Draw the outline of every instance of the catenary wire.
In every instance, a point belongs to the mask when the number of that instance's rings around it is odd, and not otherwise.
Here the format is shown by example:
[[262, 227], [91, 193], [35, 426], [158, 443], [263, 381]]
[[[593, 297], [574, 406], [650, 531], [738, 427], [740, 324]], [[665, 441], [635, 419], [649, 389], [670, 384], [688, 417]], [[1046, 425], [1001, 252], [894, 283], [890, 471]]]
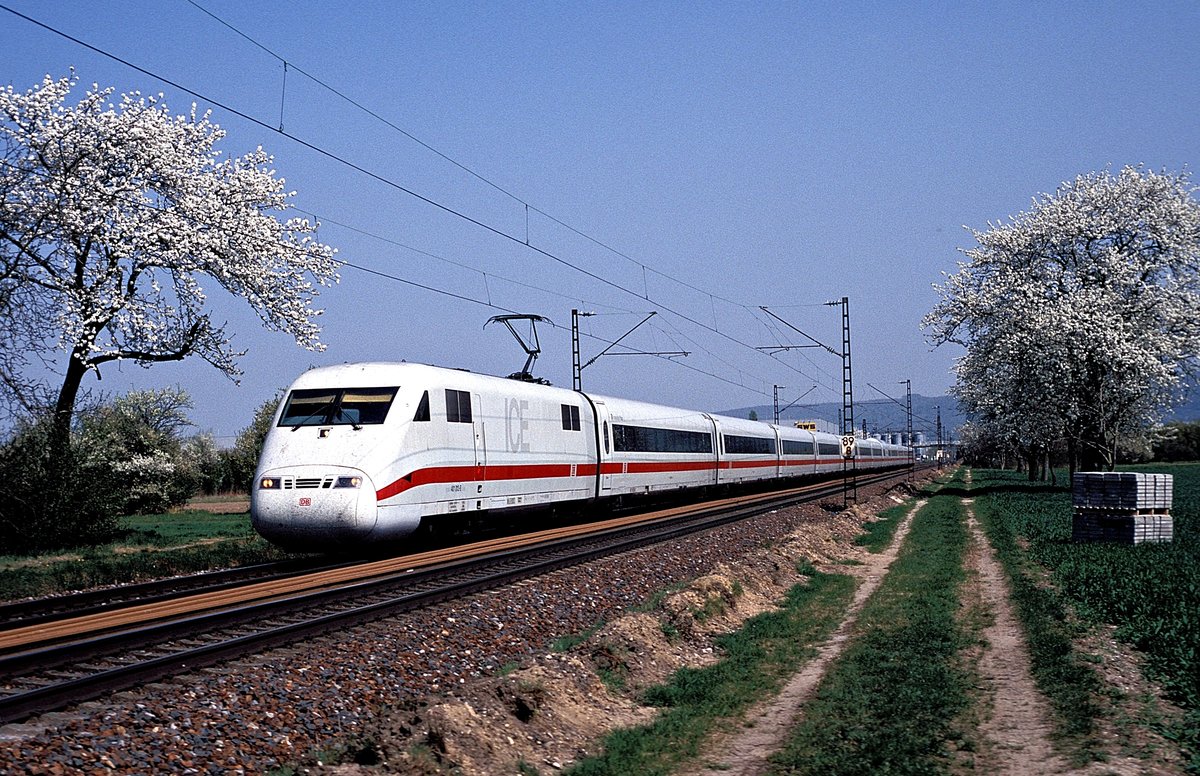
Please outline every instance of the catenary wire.
[[[679, 311], [647, 294], [640, 294], [622, 285], [576, 265], [552, 252], [529, 243], [500, 229], [429, 197], [306, 140], [213, 98], [140, 66], [4, 5], [0, 4], [0, 9], [100, 55], [212, 104], [261, 128], [280, 135], [316, 153], [389, 187], [393, 188], [500, 237], [526, 247], [543, 256], [620, 291], [651, 302], [674, 315], [699, 327], [757, 353], [753, 346]], [[775, 359], [779, 363], [809, 379], [813, 378], [791, 364]]]
[[[552, 252], [532, 244], [456, 209], [435, 200], [306, 140], [211, 97], [140, 66], [0, 3], [0, 9], [93, 52], [205, 101], [268, 131], [281, 135], [303, 147], [370, 178], [505, 239], [523, 245], [541, 255], [624, 293], [649, 301], [669, 313], [742, 347], [756, 352], [753, 346], [714, 327], [708, 325], [646, 294], [642, 294], [576, 265]], [[692, 289], [754, 313], [747, 306], [682, 282], [676, 281]], [[781, 365], [809, 379], [814, 379], [798, 367], [774, 357]], [[578, 231], [534, 207], [530, 208], [574, 231]], [[629, 259], [646, 270], [668, 277], [634, 259]], [[713, 375], [722, 381], [749, 388], [743, 384]], [[586, 237], [611, 250], [616, 250], [580, 232], [581, 236]]]
[[692, 290], [721, 300], [729, 304], [744, 308], [754, 314], [750, 306], [700, 288], [656, 269], [599, 239], [580, 230], [528, 201], [389, 120], [320, 78], [308, 72], [250, 35], [193, 0], [184, 0], [192, 6], [283, 64], [285, 69], [289, 68], [303, 75], [356, 108], [506, 196], [582, 238], [648, 271]]
[[[657, 270], [552, 215], [445, 153], [367, 107], [324, 80], [299, 67], [279, 53], [193, 0], [184, 0], [189, 4], [223, 26], [282, 63], [286, 69], [290, 67], [346, 102], [508, 197], [577, 235], [641, 267], [644, 272], [648, 271], [697, 292], [746, 310], [754, 319], [759, 320], [759, 311], [750, 306], [711, 292]], [[832, 379], [833, 375], [805, 356], [804, 359], [816, 369]], [[813, 379], [797, 367], [785, 363], [784, 366], [799, 372], [806, 377]], [[648, 290], [641, 297], [652, 302]], [[527, 233], [524, 245], [530, 246]], [[715, 319], [713, 331], [724, 334], [715, 329], [716, 323]], [[679, 315], [676, 311], [667, 309], [674, 314]]]
[[[483, 300], [416, 281], [349, 261], [335, 259], [340, 266], [349, 268], [460, 301], [485, 307], [505, 313], [517, 313], [517, 310]], [[764, 395], [763, 391], [754, 387], [673, 359], [669, 357], [656, 354], [648, 354], [724, 383]], [[138, 207], [163, 212], [167, 210], [153, 203], [133, 198], [123, 198], [128, 204]], [[606, 345], [619, 344], [612, 341], [585, 331], [580, 335]], [[398, 242], [366, 233], [367, 235], [409, 250], [417, 250]], [[289, 209], [312, 217], [316, 220], [320, 220], [319, 216], [309, 211], [289, 205]], [[23, 169], [0, 158], [0, 167], [18, 170]], [[278, 248], [290, 250], [300, 250], [300, 247], [277, 243]], [[547, 321], [550, 326], [555, 329], [566, 330], [567, 327]]]
[[567, 300], [583, 306], [605, 307], [623, 314], [640, 314], [635, 310], [631, 310], [606, 303], [591, 301], [527, 283], [498, 273], [486, 272], [475, 267], [449, 258], [370, 231], [308, 210], [292, 207], [295, 211], [303, 213], [324, 224], [331, 224], [348, 231], [396, 247], [478, 274], [483, 277], [489, 277], [499, 279], [514, 285]]

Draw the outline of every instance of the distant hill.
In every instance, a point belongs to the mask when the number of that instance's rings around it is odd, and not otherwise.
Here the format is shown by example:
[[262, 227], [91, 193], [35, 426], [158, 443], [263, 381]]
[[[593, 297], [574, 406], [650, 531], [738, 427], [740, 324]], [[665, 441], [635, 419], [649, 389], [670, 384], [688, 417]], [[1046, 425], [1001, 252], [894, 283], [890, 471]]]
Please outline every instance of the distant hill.
[[[949, 438], [964, 421], [955, 399], [947, 396], [930, 397], [913, 394], [913, 431], [924, 433], [929, 440], [935, 438], [937, 414], [940, 409], [944, 437]], [[883, 433], [904, 432], [906, 425], [906, 411], [903, 405], [881, 398], [855, 402], [855, 427], [862, 428], [865, 419], [868, 433]], [[780, 423], [789, 425], [798, 420], [816, 420], [821, 430], [838, 432], [841, 403], [822, 403], [790, 408], [781, 413]], [[773, 406], [769, 404], [717, 411], [722, 415], [747, 418], [753, 410], [759, 420], [769, 422], [773, 420]]]

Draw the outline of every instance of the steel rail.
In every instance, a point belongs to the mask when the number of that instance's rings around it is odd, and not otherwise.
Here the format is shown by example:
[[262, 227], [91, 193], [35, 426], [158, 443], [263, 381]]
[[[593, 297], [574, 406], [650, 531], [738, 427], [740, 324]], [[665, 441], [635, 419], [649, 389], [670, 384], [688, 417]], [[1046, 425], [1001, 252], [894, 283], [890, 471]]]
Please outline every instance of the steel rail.
[[175, 599], [201, 592], [236, 587], [254, 580], [278, 579], [361, 562], [361, 560], [322, 558], [298, 558], [134, 583], [0, 604], [0, 632], [17, 627], [39, 624], [158, 601]]
[[[321, 578], [312, 584], [256, 600], [250, 595], [216, 610], [200, 605], [181, 619], [145, 618], [136, 627], [63, 642], [61, 636], [25, 642], [37, 646], [0, 657], [0, 681], [18, 688], [29, 671], [68, 666], [51, 674], [62, 678], [49, 682], [44, 676], [31, 679], [36, 686], [0, 697], [0, 723], [13, 721], [115, 691], [256, 652], [545, 573], [743, 519], [785, 506], [841, 493], [842, 483], [822, 483], [769, 494], [743, 495], [690, 511], [684, 508], [665, 510], [652, 519], [625, 517], [587, 526], [584, 534], [576, 527], [552, 529], [523, 537], [509, 537], [468, 545], [468, 557], [454, 559], [440, 551], [413, 556], [378, 562], [389, 569], [372, 568], [370, 578], [331, 580], [326, 572], [306, 576]], [[141, 651], [135, 662], [123, 664], [101, 656], [132, 649]], [[207, 643], [194, 644], [198, 634], [240, 627], [241, 632], [219, 634]], [[907, 475], [904, 470], [860, 479], [861, 484]], [[104, 662], [94, 673], [75, 674], [92, 669], [70, 661]], [[340, 605], [344, 608], [312, 615], [295, 612]], [[363, 600], [367, 603], [346, 605], [346, 599]], [[248, 621], [267, 627], [250, 627]]]
[[182, 598], [171, 595], [160, 600], [138, 601], [123, 607], [107, 607], [75, 616], [55, 618], [51, 622], [18, 625], [0, 632], [0, 655], [39, 643], [49, 644], [89, 633], [101, 633], [157, 620], [232, 606], [261, 599], [299, 594], [307, 590], [351, 583], [373, 577], [385, 577], [399, 570], [407, 573], [416, 568], [423, 568], [467, 557], [482, 557], [508, 548], [548, 542], [562, 537], [601, 536], [607, 530], [631, 526], [650, 525], [659, 520], [700, 515], [734, 505], [772, 500], [831, 486], [825, 483], [811, 483], [789, 490], [740, 495], [698, 505], [686, 505], [649, 513], [635, 514], [597, 522], [569, 525], [532, 533], [515, 535], [364, 563], [342, 564], [303, 574], [291, 574], [243, 585], [221, 586]]

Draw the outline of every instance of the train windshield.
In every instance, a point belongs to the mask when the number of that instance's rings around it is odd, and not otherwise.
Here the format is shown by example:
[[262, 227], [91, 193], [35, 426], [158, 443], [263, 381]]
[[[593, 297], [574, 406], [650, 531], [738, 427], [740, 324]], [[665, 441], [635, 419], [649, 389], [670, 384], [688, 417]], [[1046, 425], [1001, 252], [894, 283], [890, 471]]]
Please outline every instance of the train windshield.
[[289, 396], [278, 425], [282, 427], [294, 427], [312, 425], [349, 425], [356, 426], [383, 423], [397, 391], [396, 387], [381, 388], [307, 389], [293, 390]]

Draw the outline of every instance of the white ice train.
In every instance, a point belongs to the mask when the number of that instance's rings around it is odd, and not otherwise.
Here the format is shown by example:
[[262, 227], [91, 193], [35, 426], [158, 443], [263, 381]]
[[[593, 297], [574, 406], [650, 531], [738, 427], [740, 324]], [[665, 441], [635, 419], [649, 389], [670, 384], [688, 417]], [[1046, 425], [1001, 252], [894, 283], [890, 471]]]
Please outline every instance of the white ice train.
[[[252, 492], [251, 511], [254, 528], [268, 540], [287, 547], [323, 550], [391, 541], [414, 532], [424, 520], [435, 526], [439, 516], [518, 509], [803, 476], [843, 470], [839, 438], [834, 435], [413, 363], [362, 363], [314, 369], [299, 377], [290, 388], [266, 437]], [[908, 449], [871, 439], [858, 439], [857, 468], [880, 468], [908, 463]]]

